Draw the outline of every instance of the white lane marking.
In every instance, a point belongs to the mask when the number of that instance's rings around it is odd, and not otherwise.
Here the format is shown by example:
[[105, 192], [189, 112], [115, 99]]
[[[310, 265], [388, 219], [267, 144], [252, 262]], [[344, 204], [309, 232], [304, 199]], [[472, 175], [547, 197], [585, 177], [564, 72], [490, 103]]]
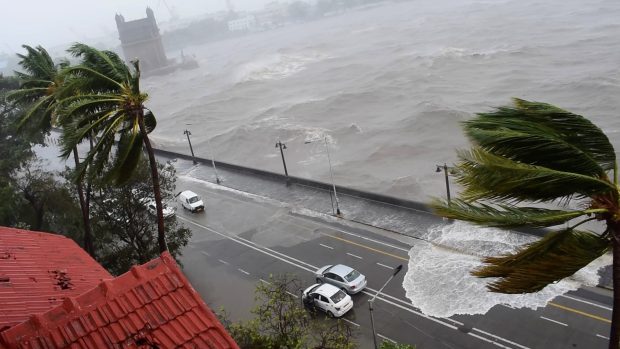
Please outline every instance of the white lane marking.
[[359, 259], [363, 259], [363, 257], [353, 254], [347, 252], [346, 254], [352, 257]]
[[376, 264], [380, 266], [384, 267], [388, 269], [393, 270], [394, 268], [390, 266], [377, 262]]
[[[306, 271], [313, 273], [313, 270], [307, 268], [301, 265], [268, 252], [255, 246], [261, 246], [254, 243], [247, 243], [235, 237], [225, 234], [181, 216], [179, 216], [180, 219], [228, 239], [267, 255]], [[386, 303], [426, 319], [454, 330], [459, 330], [456, 326], [450, 324], [445, 321], [431, 317], [412, 308], [407, 302], [382, 292], [376, 296], [376, 299], [380, 300]], [[509, 348], [488, 339], [470, 332], [469, 334], [472, 336], [504, 348]], [[368, 287], [366, 289], [375, 292], [373, 293], [362, 291], [362, 292], [370, 296], [375, 296], [378, 291]], [[407, 307], [390, 300], [388, 298], [394, 299], [394, 300], [408, 305]], [[269, 282], [262, 279], [258, 279], [262, 282], [269, 284]], [[509, 340], [501, 339], [507, 341]]]
[[334, 248], [330, 246], [320, 243], [320, 245], [326, 248], [333, 250]]
[[507, 349], [511, 349], [510, 347], [503, 345], [492, 340], [478, 335], [471, 332], [469, 332], [468, 335], [469, 335], [487, 342], [495, 345], [501, 348]]
[[218, 261], [224, 264], [229, 265], [229, 263], [221, 259], [218, 259]]
[[342, 320], [353, 325], [357, 327], [360, 327], [360, 325], [352, 321], [345, 318], [342, 318]]
[[609, 338], [605, 336], [598, 334], [596, 334], [597, 337], [605, 339], [605, 340], [609, 340]]
[[285, 292], [295, 298], [299, 298], [299, 296], [292, 293], [288, 291]]
[[524, 346], [504, 338], [500, 337], [497, 336], [491, 333], [481, 330], [477, 328], [474, 328], [471, 330], [479, 332], [505, 342], [523, 349], [530, 349], [530, 347]]
[[540, 318], [548, 321], [553, 322], [560, 325], [567, 326], [568, 326], [567, 324], [560, 322], [556, 320], [551, 319], [543, 316], [540, 316]]
[[[382, 245], [392, 248], [400, 250], [408, 253], [410, 249], [405, 248], [401, 247], [385, 242], [375, 239], [367, 237], [354, 233], [342, 230], [334, 227], [322, 222], [318, 221], [310, 220], [300, 216], [289, 216], [287, 217], [296, 218], [302, 220], [307, 221], [322, 227], [338, 232], [376, 243]], [[314, 228], [307, 227], [303, 225], [289, 221], [281, 219], [278, 220], [297, 226], [303, 229], [310, 231], [314, 231]]]
[[559, 295], [562, 297], [573, 300], [579, 302], [583, 303], [597, 307], [611, 311], [613, 310], [611, 309], [613, 308], [602, 305], [591, 302], [585, 300], [570, 296], [564, 295]]
[[247, 275], [250, 275], [250, 273], [240, 268], [238, 268], [238, 272], [239, 271]]
[[389, 341], [393, 343], [397, 343], [397, 342], [385, 336], [378, 333], [377, 332], [377, 336], [385, 340]]
[[210, 254], [204, 251], [200, 251], [200, 253], [206, 256], [210, 256]]
[[258, 280], [262, 282], [270, 285], [271, 283], [263, 279], [260, 279]]

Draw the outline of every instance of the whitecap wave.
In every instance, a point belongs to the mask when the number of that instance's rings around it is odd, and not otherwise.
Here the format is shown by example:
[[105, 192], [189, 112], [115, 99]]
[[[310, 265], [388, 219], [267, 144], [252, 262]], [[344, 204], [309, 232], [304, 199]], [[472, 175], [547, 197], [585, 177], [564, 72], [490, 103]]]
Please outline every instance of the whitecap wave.
[[235, 82], [245, 82], [283, 79], [305, 70], [308, 64], [320, 61], [330, 57], [320, 53], [315, 52], [307, 54], [288, 54], [278, 53], [265, 56], [251, 62], [244, 64], [237, 69], [235, 76]]
[[560, 295], [584, 285], [595, 286], [599, 279], [597, 271], [602, 267], [611, 263], [611, 255], [605, 255], [594, 261], [573, 276], [551, 285], [536, 293], [512, 295], [489, 292], [485, 287], [491, 279], [480, 279], [469, 274], [471, 270], [481, 265], [481, 255], [495, 255], [513, 251], [522, 244], [534, 241], [534, 237], [492, 228], [483, 228], [460, 222], [456, 222], [450, 225], [431, 227], [424, 238], [429, 242], [417, 243], [409, 252], [408, 272], [405, 276], [403, 283], [407, 298], [418, 308], [427, 315], [438, 317], [448, 317], [458, 314], [484, 314], [496, 305], [501, 304], [517, 308], [529, 308], [534, 309], [545, 306], [548, 302]]

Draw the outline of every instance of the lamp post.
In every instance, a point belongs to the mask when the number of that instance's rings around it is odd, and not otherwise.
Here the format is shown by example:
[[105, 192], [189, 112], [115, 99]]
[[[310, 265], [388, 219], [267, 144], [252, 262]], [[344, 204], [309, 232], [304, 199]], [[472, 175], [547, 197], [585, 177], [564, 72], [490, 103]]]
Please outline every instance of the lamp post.
[[448, 205], [450, 203], [451, 199], [450, 191], [449, 178], [448, 169], [449, 171], [450, 167], [449, 168], [445, 162], [444, 165], [436, 165], [436, 172], [440, 172], [443, 170], [445, 177], [445, 179]]
[[191, 133], [190, 131], [186, 129], [183, 133], [187, 136], [187, 138], [189, 145], [192, 157], [193, 163], [195, 166], [197, 163], [197, 161], [195, 159], [195, 157], [193, 149], [190, 138]]
[[207, 140], [208, 146], [211, 151], [211, 158], [212, 166], [214, 170], [215, 175], [217, 184], [220, 184], [221, 182], [221, 181], [218, 175], [214, 159], [214, 150], [211, 146], [210, 140], [208, 138]]
[[276, 149], [277, 148], [279, 147], [282, 159], [285, 175], [288, 180], [288, 175], [287, 168], [285, 160], [283, 153], [283, 149], [287, 149], [286, 145], [279, 140], [278, 141], [275, 145]]
[[378, 349], [378, 347], [375, 328], [374, 324], [373, 311], [373, 303], [378, 294], [382, 291], [393, 278], [401, 271], [403, 266], [399, 265], [394, 269], [393, 273], [390, 277], [385, 283], [369, 301], [369, 309], [371, 322], [371, 326], [373, 335], [374, 347], [376, 349]]
[[[337, 216], [341, 216], [341, 212], [339, 208], [339, 200], [338, 198], [334, 180], [333, 176], [333, 172], [332, 168], [331, 161], [328, 144], [327, 141], [327, 137], [323, 137], [325, 145], [328, 161], [330, 173], [330, 176], [332, 184], [336, 206], [336, 214]], [[312, 141], [305, 141], [305, 144], [308, 144], [314, 142]]]

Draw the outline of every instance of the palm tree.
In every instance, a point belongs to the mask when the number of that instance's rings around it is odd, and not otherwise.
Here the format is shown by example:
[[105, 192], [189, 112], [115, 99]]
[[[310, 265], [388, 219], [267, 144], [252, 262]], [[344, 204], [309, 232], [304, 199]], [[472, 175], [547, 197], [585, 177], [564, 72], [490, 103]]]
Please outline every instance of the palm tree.
[[[553, 227], [541, 240], [522, 247], [515, 253], [483, 259], [485, 264], [472, 272], [474, 276], [498, 278], [488, 284], [488, 289], [493, 292], [517, 294], [536, 292], [550, 284], [572, 275], [609, 250], [613, 250], [613, 271], [614, 301], [609, 348], [619, 348], [620, 305], [620, 210], [615, 151], [606, 135], [595, 125], [583, 117], [548, 104], [515, 99], [512, 106], [501, 107], [489, 113], [481, 113], [471, 120], [464, 122], [464, 131], [474, 145], [469, 151], [460, 151], [455, 176], [463, 188], [459, 198], [450, 202], [435, 199], [431, 205], [440, 216], [467, 221], [480, 225], [505, 228], [526, 227]], [[602, 221], [607, 228], [601, 233], [576, 228], [582, 224], [593, 220]], [[572, 209], [567, 205], [570, 200], [576, 200], [580, 208]], [[540, 208], [544, 202], [548, 208]]]
[[[61, 140], [63, 156], [68, 156], [71, 148], [86, 138], [94, 135], [94, 146], [78, 169], [77, 177], [105, 175], [106, 179], [120, 184], [128, 180], [138, 164], [144, 146], [148, 155], [158, 218], [158, 241], [160, 252], [167, 251], [164, 229], [162, 203], [157, 165], [148, 135], [157, 126], [154, 114], [143, 105], [149, 96], [140, 91], [140, 70], [138, 61], [132, 62], [132, 69], [125, 64], [116, 53], [109, 51], [101, 51], [84, 44], [76, 43], [69, 50], [70, 54], [82, 60], [80, 64], [67, 68], [64, 72], [65, 76], [75, 83], [72, 88], [82, 92], [63, 98], [62, 103], [64, 131]], [[104, 172], [106, 166], [111, 163], [111, 170]], [[119, 140], [114, 148], [116, 136]], [[110, 155], [115, 148], [114, 156]]]
[[[18, 124], [18, 130], [23, 131], [48, 133], [57, 120], [58, 104], [61, 88], [66, 83], [59, 72], [69, 66], [68, 61], [62, 61], [58, 64], [55, 64], [48, 52], [41, 46], [33, 47], [22, 45], [28, 54], [17, 54], [20, 59], [19, 64], [26, 72], [15, 72], [20, 81], [20, 87], [6, 97], [11, 101], [25, 107], [25, 112]], [[92, 235], [90, 223], [89, 196], [89, 188], [84, 192], [83, 182], [79, 180], [76, 184], [78, 193], [84, 227], [84, 248], [89, 254], [93, 255]], [[80, 165], [77, 144], [70, 150], [73, 152], [76, 168]], [[64, 91], [70, 91], [69, 87], [65, 86]]]

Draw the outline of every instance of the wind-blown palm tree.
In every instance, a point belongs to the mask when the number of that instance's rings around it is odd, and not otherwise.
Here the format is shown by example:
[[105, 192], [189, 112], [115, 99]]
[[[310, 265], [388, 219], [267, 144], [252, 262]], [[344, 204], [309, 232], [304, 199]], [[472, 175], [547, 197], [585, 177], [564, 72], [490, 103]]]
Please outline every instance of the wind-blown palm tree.
[[[474, 145], [469, 151], [460, 151], [455, 176], [463, 188], [459, 199], [448, 202], [436, 199], [431, 205], [438, 214], [445, 217], [469, 221], [480, 225], [505, 228], [524, 227], [555, 227], [540, 240], [525, 246], [515, 253], [483, 259], [485, 264], [472, 272], [474, 276], [499, 278], [488, 284], [489, 291], [514, 294], [537, 292], [550, 284], [572, 275], [609, 250], [613, 250], [613, 271], [614, 301], [609, 348], [619, 348], [620, 303], [620, 196], [617, 184], [617, 163], [614, 149], [606, 135], [595, 125], [583, 117], [548, 104], [515, 99], [513, 106], [502, 107], [488, 113], [481, 113], [471, 120], [464, 122], [464, 131]], [[591, 219], [605, 222], [606, 229], [599, 233], [576, 228]], [[580, 208], [572, 209], [567, 206], [568, 200], [577, 200]], [[553, 208], [532, 207], [532, 203], [554, 204]], [[565, 228], [556, 227], [566, 222]]]
[[[61, 138], [64, 157], [69, 155], [71, 148], [86, 138], [94, 134], [95, 144], [76, 173], [78, 180], [84, 176], [105, 175], [108, 180], [122, 183], [127, 180], [135, 169], [142, 154], [142, 148], [146, 148], [150, 165], [154, 196], [157, 210], [158, 228], [158, 242], [161, 253], [167, 250], [164, 229], [162, 203], [157, 165], [148, 135], [156, 126], [155, 116], [143, 105], [149, 96], [140, 90], [140, 71], [138, 62], [132, 62], [132, 69], [125, 64], [116, 53], [109, 51], [101, 51], [84, 44], [76, 43], [69, 49], [70, 53], [81, 60], [80, 64], [67, 68], [63, 73], [75, 83], [71, 88], [82, 92], [66, 97], [60, 102], [63, 106], [63, 117], [61, 121], [65, 131]], [[103, 174], [104, 170], [111, 161], [111, 170]], [[114, 148], [116, 136], [119, 140]]]
[[[24, 72], [15, 72], [20, 81], [20, 87], [6, 97], [15, 103], [24, 106], [25, 112], [19, 123], [18, 130], [23, 131], [48, 133], [58, 120], [58, 99], [62, 97], [60, 93], [62, 87], [66, 92], [71, 90], [59, 72], [69, 66], [68, 61], [62, 61], [56, 65], [48, 52], [42, 46], [32, 47], [23, 44], [26, 54], [18, 54], [20, 67], [24, 68]], [[89, 190], [84, 191], [83, 181], [77, 181], [76, 185], [78, 193], [84, 227], [84, 238], [83, 242], [85, 250], [92, 255], [93, 254], [92, 235], [90, 223], [89, 196]], [[71, 150], [73, 154], [76, 167], [80, 166], [77, 144]]]

